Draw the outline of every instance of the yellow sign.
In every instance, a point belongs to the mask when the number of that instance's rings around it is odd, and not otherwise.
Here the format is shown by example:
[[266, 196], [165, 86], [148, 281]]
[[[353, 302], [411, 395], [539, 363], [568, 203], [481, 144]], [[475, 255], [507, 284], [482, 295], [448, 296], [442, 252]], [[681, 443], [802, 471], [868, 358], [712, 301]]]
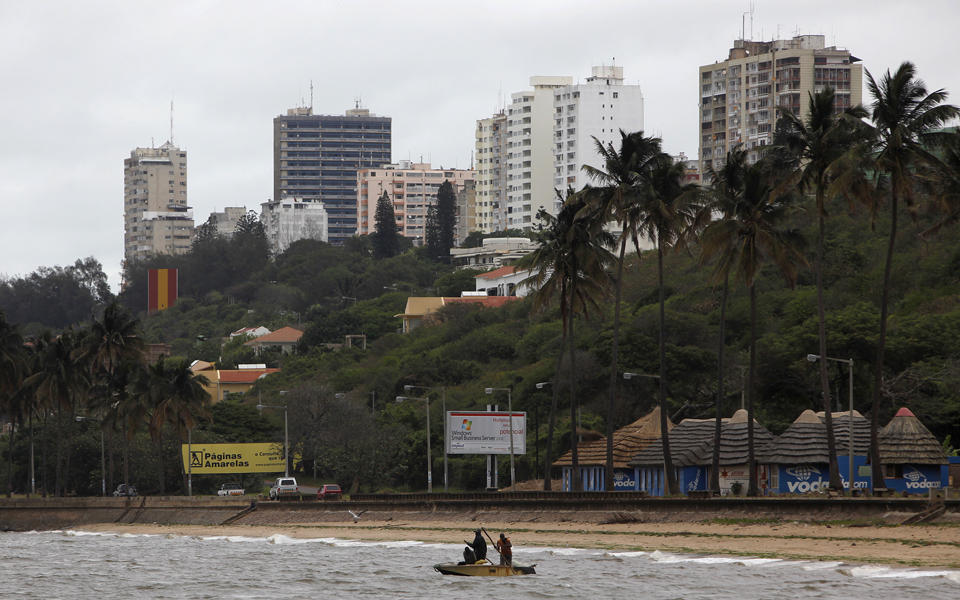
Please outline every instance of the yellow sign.
[[182, 445], [182, 456], [184, 471], [199, 474], [253, 473], [284, 472], [283, 444], [274, 443], [201, 444], [200, 444]]

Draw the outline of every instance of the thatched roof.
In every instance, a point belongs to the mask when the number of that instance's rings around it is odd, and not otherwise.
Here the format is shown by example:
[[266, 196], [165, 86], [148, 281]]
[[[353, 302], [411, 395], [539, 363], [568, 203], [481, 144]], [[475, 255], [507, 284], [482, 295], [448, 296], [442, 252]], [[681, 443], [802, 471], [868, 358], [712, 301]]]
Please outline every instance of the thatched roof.
[[879, 433], [880, 455], [882, 464], [947, 464], [948, 460], [942, 447], [931, 433], [914, 415], [908, 408], [901, 408], [896, 415], [884, 429]]
[[[794, 464], [829, 463], [827, 432], [824, 413], [814, 413], [810, 410], [805, 410], [792, 425], [772, 442], [758, 460], [768, 464]], [[849, 451], [850, 416], [848, 412], [831, 413], [833, 421], [837, 454], [846, 455]], [[854, 410], [853, 416], [854, 432], [854, 453], [865, 455], [869, 448], [870, 423]]]
[[[686, 419], [669, 433], [669, 438], [674, 465], [679, 467], [712, 464], [715, 419], [696, 420]], [[747, 462], [748, 449], [747, 430], [747, 412], [741, 409], [736, 412], [732, 418], [722, 420], [720, 458], [720, 465], [741, 465]], [[663, 460], [662, 442], [658, 441], [651, 444], [629, 462], [629, 466], [653, 466], [662, 465]], [[758, 458], [765, 450], [773, 438], [771, 433], [754, 421], [754, 436], [755, 454]]]
[[[614, 468], [626, 468], [629, 460], [649, 444], [660, 438], [660, 409], [657, 407], [640, 419], [614, 432], [613, 437]], [[607, 452], [606, 436], [599, 439], [585, 440], [578, 444], [578, 465], [583, 466], [602, 466], [606, 464]], [[572, 466], [572, 451], [569, 451], [552, 464], [555, 466]], [[668, 430], [672, 429], [674, 425], [668, 418], [667, 422]]]

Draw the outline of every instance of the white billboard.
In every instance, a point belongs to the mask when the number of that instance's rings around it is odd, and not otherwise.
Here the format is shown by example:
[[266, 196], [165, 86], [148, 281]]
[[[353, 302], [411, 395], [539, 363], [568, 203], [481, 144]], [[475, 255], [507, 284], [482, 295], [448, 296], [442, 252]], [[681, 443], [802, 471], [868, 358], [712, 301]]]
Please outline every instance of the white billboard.
[[[446, 453], [451, 454], [510, 454], [510, 412], [459, 412], [447, 411], [447, 436]], [[512, 418], [514, 455], [522, 455], [526, 453], [526, 412], [514, 412]]]

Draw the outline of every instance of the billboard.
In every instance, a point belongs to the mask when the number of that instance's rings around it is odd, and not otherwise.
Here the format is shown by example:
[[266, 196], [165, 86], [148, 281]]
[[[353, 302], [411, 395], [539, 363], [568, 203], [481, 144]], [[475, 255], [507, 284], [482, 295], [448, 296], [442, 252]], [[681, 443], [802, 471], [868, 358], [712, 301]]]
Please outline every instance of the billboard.
[[148, 311], [163, 310], [173, 306], [178, 296], [178, 273], [177, 269], [150, 269], [148, 273]]
[[265, 443], [209, 444], [195, 443], [190, 446], [182, 443], [182, 456], [184, 472], [190, 471], [194, 474], [261, 473], [276, 472], [284, 473], [283, 444]]
[[[446, 453], [451, 454], [510, 454], [510, 412], [459, 412], [447, 411], [447, 436]], [[526, 454], [526, 412], [513, 412], [513, 443], [515, 455]]]

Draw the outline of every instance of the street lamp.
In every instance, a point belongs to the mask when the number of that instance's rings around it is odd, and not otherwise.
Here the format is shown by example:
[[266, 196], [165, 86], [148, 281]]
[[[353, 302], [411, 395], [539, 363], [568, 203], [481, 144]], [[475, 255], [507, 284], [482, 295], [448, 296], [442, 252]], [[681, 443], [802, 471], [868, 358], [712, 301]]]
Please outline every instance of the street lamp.
[[426, 402], [427, 414], [426, 420], [427, 426], [427, 459], [428, 493], [432, 493], [432, 465], [430, 443], [430, 431], [429, 408], [429, 404], [430, 400], [427, 398], [417, 398], [413, 397], [397, 396], [395, 401], [402, 402], [405, 400], [417, 400]]
[[403, 389], [407, 392], [413, 389], [419, 389], [435, 391], [441, 391], [442, 399], [443, 421], [443, 442], [444, 446], [443, 448], [444, 484], [444, 492], [448, 493], [448, 482], [447, 449], [448, 442], [447, 435], [447, 418], [445, 406], [445, 387], [431, 387], [421, 386], [405, 385]]
[[[539, 399], [535, 405], [536, 409], [534, 414], [535, 420], [535, 428], [536, 432], [535, 439], [535, 458], [537, 467], [539, 470]], [[536, 388], [541, 390], [546, 386], [551, 385], [554, 383], [549, 381], [547, 382], [540, 382], [536, 384]]]
[[485, 388], [485, 394], [492, 395], [494, 391], [508, 391], [508, 408], [509, 418], [510, 440], [510, 454], [511, 476], [511, 487], [515, 487], [515, 470], [514, 447], [514, 434], [512, 408], [512, 390], [508, 388]]
[[[853, 495], [854, 485], [854, 450], [853, 427], [853, 369], [854, 363], [853, 359], [844, 359], [824, 357], [825, 360], [845, 363], [849, 365], [849, 462], [849, 482], [851, 496]], [[807, 360], [814, 363], [818, 361], [822, 356], [808, 353]]]
[[257, 404], [257, 409], [261, 411], [265, 408], [284, 409], [285, 437], [285, 449], [284, 453], [285, 471], [285, 477], [289, 477], [289, 447], [288, 424], [288, 406], [278, 406]]
[[104, 436], [102, 426], [103, 418], [91, 417], [77, 416], [75, 421], [80, 422], [84, 420], [95, 420], [101, 422], [101, 465], [102, 487], [102, 493], [103, 497], [106, 497], [105, 470]]
[[654, 378], [659, 379], [660, 375], [645, 374], [639, 373], [634, 373], [627, 372], [623, 373], [624, 380], [629, 380], [634, 377], [641, 377]]
[[341, 296], [341, 299], [349, 300], [353, 300], [354, 301], [354, 305], [356, 305], [357, 299], [358, 298], [352, 297]]

